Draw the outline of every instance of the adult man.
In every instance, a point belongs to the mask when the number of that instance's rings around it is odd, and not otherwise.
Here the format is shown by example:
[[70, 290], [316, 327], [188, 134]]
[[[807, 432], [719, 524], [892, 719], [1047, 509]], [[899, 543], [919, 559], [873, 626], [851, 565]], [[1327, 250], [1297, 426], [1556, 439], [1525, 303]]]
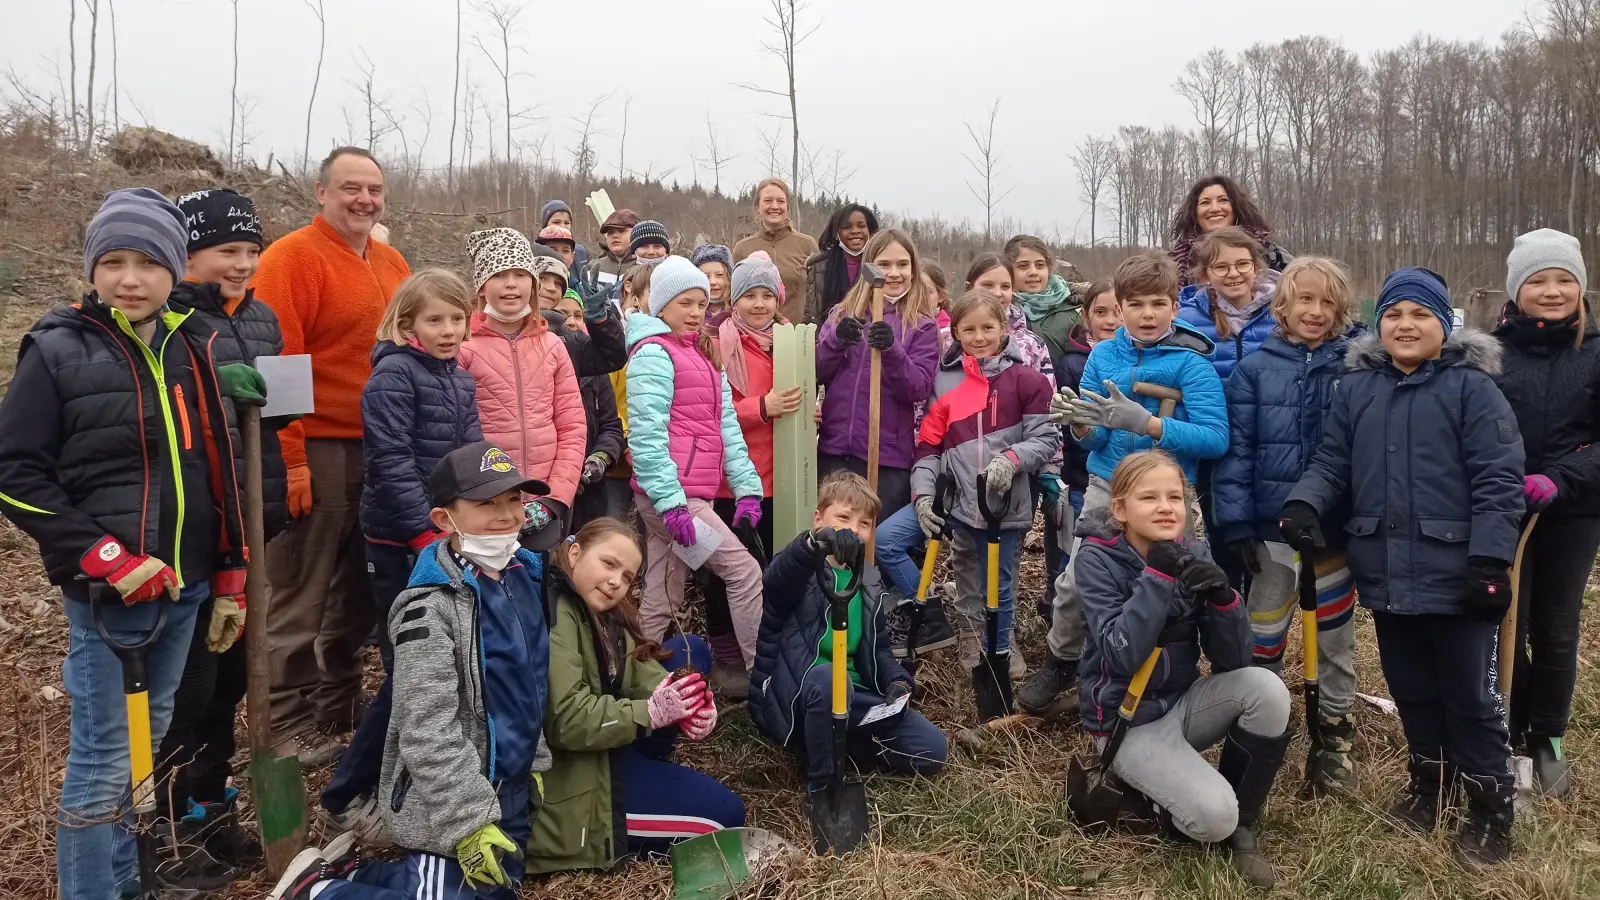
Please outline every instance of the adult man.
[[809, 235], [796, 231], [789, 220], [790, 193], [787, 184], [779, 178], [768, 178], [759, 183], [755, 198], [755, 207], [761, 227], [760, 231], [739, 241], [733, 248], [733, 261], [735, 265], [758, 250], [765, 250], [781, 273], [784, 289], [781, 312], [792, 323], [804, 322], [807, 293], [807, 277], [806, 262], [819, 251], [817, 241]]
[[371, 237], [384, 209], [384, 174], [378, 162], [363, 148], [343, 147], [333, 150], [322, 163], [315, 191], [321, 210], [312, 223], [274, 242], [262, 255], [255, 290], [277, 313], [283, 333], [283, 354], [310, 354], [316, 411], [279, 432], [288, 481], [289, 527], [268, 546], [267, 567], [273, 594], [269, 617], [274, 738], [281, 753], [296, 753], [305, 767], [327, 765], [343, 751], [342, 737], [360, 716], [361, 649], [376, 618], [358, 515], [363, 478], [361, 393], [371, 371], [370, 354], [389, 297], [410, 270], [397, 250]]

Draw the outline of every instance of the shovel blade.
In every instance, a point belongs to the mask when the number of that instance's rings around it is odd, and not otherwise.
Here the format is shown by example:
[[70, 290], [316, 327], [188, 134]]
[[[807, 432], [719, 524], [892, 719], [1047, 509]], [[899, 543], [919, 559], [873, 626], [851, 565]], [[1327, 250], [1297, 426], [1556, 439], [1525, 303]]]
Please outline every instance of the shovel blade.
[[985, 653], [978, 666], [972, 668], [972, 681], [979, 722], [987, 722], [1010, 715], [1013, 710], [1012, 685], [1009, 672], [1009, 653], [991, 654]]
[[741, 885], [763, 874], [766, 867], [787, 854], [799, 852], [797, 847], [773, 832], [757, 828], [734, 828], [717, 831], [673, 844], [669, 852], [673, 873], [673, 900], [724, 900], [737, 894]]
[[1067, 793], [1067, 803], [1070, 814], [1080, 825], [1114, 827], [1120, 814], [1124, 799], [1120, 781], [1109, 777], [1096, 766], [1087, 766], [1075, 755], [1069, 765]]
[[864, 841], [870, 826], [864, 783], [851, 779], [841, 779], [820, 790], [808, 794], [808, 813], [815, 852], [819, 855], [837, 854], [841, 855], [857, 849]]
[[304, 785], [298, 757], [281, 756], [266, 748], [253, 748], [254, 757], [248, 769], [252, 797], [258, 817], [269, 874], [277, 877], [306, 844], [306, 814]]

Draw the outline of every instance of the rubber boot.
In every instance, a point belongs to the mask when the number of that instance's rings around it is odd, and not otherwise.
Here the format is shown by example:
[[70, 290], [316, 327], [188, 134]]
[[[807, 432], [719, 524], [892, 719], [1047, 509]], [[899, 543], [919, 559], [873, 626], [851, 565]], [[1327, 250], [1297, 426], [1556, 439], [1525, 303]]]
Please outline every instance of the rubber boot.
[[1355, 724], [1352, 715], [1334, 715], [1320, 714], [1318, 723], [1324, 745], [1318, 754], [1321, 762], [1320, 773], [1314, 789], [1321, 792], [1341, 794], [1353, 791], [1356, 785], [1352, 757], [1355, 735]]
[[1548, 797], [1560, 799], [1567, 796], [1571, 791], [1570, 764], [1562, 755], [1561, 738], [1529, 733], [1526, 738], [1529, 754], [1532, 758], [1535, 788]]
[[1401, 800], [1389, 808], [1388, 814], [1404, 826], [1420, 833], [1431, 833], [1437, 826], [1443, 813], [1456, 805], [1456, 779], [1453, 767], [1443, 762], [1413, 755], [1409, 762], [1410, 779], [1406, 793]]
[[750, 683], [737, 636], [731, 633], [709, 635], [708, 639], [713, 659], [713, 668], [708, 678], [708, 684], [717, 698], [730, 702], [743, 702], [748, 700]]
[[1062, 696], [1077, 680], [1078, 661], [1064, 661], [1047, 652], [1042, 666], [1021, 685], [1016, 694], [1018, 705], [1027, 712], [1047, 715]]
[[1237, 798], [1239, 813], [1237, 828], [1223, 843], [1229, 851], [1232, 865], [1251, 885], [1270, 889], [1276, 881], [1271, 865], [1262, 854], [1254, 830], [1293, 736], [1289, 730], [1275, 737], [1262, 737], [1251, 733], [1234, 724], [1225, 737], [1218, 770], [1233, 788]]
[[1512, 850], [1512, 827], [1514, 819], [1515, 785], [1492, 776], [1462, 774], [1461, 785], [1467, 800], [1466, 816], [1454, 837], [1454, 856], [1465, 867], [1477, 869], [1508, 861]]

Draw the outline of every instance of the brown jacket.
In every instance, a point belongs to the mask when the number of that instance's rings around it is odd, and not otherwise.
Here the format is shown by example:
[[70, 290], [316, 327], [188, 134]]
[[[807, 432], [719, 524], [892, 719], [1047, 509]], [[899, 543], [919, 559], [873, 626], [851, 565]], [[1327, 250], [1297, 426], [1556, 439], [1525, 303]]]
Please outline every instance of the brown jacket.
[[806, 264], [809, 258], [818, 251], [818, 244], [814, 238], [787, 225], [775, 232], [768, 232], [764, 229], [739, 241], [733, 248], [733, 260], [735, 265], [758, 250], [766, 250], [782, 276], [785, 294], [781, 309], [783, 315], [792, 323], [806, 322], [805, 314], [807, 299], [807, 277]]

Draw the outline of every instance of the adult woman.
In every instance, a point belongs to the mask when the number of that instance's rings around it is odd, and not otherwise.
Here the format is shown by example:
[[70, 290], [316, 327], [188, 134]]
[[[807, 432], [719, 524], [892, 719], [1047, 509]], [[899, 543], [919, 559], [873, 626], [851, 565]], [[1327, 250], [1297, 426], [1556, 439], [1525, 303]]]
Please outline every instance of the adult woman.
[[805, 310], [806, 321], [820, 323], [854, 285], [859, 273], [862, 253], [869, 238], [879, 230], [879, 222], [872, 210], [860, 204], [847, 204], [833, 214], [818, 241], [819, 251], [806, 261], [808, 287]]
[[1225, 175], [1213, 174], [1199, 180], [1192, 186], [1183, 203], [1175, 212], [1171, 232], [1170, 254], [1179, 267], [1181, 283], [1187, 285], [1195, 282], [1193, 251], [1200, 238], [1209, 233], [1228, 227], [1237, 227], [1261, 243], [1269, 267], [1280, 272], [1292, 259], [1287, 253], [1271, 243], [1271, 226], [1249, 197], [1234, 180]]
[[1206, 336], [1216, 346], [1211, 358], [1220, 378], [1226, 381], [1240, 360], [1259, 349], [1278, 327], [1271, 311], [1271, 303], [1279, 278], [1279, 272], [1268, 267], [1264, 247], [1252, 236], [1239, 228], [1229, 227], [1208, 233], [1197, 246], [1193, 255], [1199, 282], [1182, 288], [1179, 299], [1179, 317]]
[[789, 321], [803, 322], [807, 292], [807, 262], [818, 250], [817, 241], [810, 236], [794, 229], [789, 219], [790, 193], [787, 183], [777, 178], [767, 178], [760, 182], [756, 191], [754, 205], [761, 228], [757, 233], [739, 241], [733, 248], [733, 261], [735, 265], [758, 250], [765, 250], [782, 275], [784, 288], [781, 312]]
[[1569, 718], [1575, 681], [1580, 617], [1586, 578], [1600, 540], [1600, 337], [1582, 301], [1586, 272], [1578, 240], [1557, 230], [1541, 229], [1518, 237], [1508, 259], [1507, 299], [1501, 325], [1493, 331], [1503, 349], [1502, 371], [1495, 379], [1517, 416], [1526, 454], [1525, 497], [1529, 512], [1539, 511], [1539, 520], [1527, 544], [1523, 561], [1511, 709], [1511, 745], [1523, 743], [1534, 762], [1535, 783], [1547, 796], [1564, 796], [1570, 789], [1568, 765], [1562, 754], [1562, 738]]
[[1026, 317], [1028, 328], [1046, 343], [1053, 366], [1058, 367], [1069, 345], [1071, 330], [1081, 322], [1081, 298], [1074, 298], [1066, 279], [1054, 273], [1055, 259], [1044, 240], [1030, 235], [1018, 235], [1007, 241], [1003, 251], [1014, 275], [1014, 300]]

